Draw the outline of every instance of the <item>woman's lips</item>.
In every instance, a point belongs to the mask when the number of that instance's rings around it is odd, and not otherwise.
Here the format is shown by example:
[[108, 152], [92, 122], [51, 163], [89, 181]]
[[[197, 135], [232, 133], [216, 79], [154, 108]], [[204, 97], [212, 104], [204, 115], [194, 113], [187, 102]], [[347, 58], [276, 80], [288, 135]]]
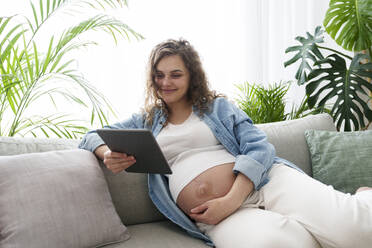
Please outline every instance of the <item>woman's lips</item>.
[[162, 93], [165, 94], [170, 94], [176, 91], [176, 89], [162, 89]]

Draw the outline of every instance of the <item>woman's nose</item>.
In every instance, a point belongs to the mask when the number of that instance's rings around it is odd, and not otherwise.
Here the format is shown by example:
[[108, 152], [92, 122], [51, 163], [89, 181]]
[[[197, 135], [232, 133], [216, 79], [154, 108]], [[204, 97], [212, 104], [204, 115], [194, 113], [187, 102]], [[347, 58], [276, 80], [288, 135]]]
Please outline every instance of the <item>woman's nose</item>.
[[171, 82], [171, 78], [168, 76], [164, 76], [163, 81], [163, 85], [166, 85], [170, 83]]

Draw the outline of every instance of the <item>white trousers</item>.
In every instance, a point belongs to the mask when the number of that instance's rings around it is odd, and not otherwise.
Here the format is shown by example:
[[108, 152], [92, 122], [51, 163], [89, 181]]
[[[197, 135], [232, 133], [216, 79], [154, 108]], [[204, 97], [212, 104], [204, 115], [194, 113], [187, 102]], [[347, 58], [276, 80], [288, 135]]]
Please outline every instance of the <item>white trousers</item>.
[[372, 248], [372, 191], [364, 191], [354, 195], [346, 194], [335, 190], [330, 186], [325, 185], [308, 176], [282, 164], [275, 164], [269, 174], [270, 181], [258, 191], [252, 193], [238, 210], [217, 225], [208, 225], [201, 223], [197, 223], [198, 227], [210, 237], [217, 248], [316, 248], [320, 247], [327, 248]]

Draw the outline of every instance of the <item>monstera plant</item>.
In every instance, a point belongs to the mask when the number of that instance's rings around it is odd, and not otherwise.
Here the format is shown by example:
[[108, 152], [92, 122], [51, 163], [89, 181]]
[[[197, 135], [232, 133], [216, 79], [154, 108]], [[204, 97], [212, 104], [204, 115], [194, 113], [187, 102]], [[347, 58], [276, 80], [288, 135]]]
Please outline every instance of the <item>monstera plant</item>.
[[[90, 124], [97, 121], [103, 126], [107, 121], [107, 114], [113, 111], [107, 99], [86, 80], [76, 67], [76, 61], [72, 52], [80, 48], [95, 45], [96, 41], [86, 40], [84, 34], [90, 32], [103, 31], [109, 34], [116, 42], [118, 38], [127, 39], [134, 37], [141, 40], [141, 36], [121, 21], [105, 13], [106, 9], [118, 8], [127, 5], [126, 0], [39, 0], [34, 2], [30, 0], [30, 10], [31, 18], [20, 15], [5, 17], [0, 17], [0, 136], [31, 135], [53, 136], [75, 138], [88, 131], [86, 125], [81, 125], [79, 120], [69, 114], [63, 114], [55, 110], [49, 114], [39, 115], [28, 111], [36, 105], [42, 110], [41, 104], [58, 106], [57, 99], [61, 98], [66, 99], [85, 112], [90, 111]], [[48, 33], [41, 33], [46, 24], [56, 16], [64, 18], [74, 16], [80, 16], [86, 18], [77, 20], [75, 24], [70, 25], [71, 21], [64, 23]], [[39, 41], [40, 36], [49, 42], [45, 43]]]
[[[372, 0], [330, 0], [330, 6], [325, 17], [323, 25], [331, 37], [341, 46], [347, 50], [356, 52], [354, 57], [349, 56], [342, 52], [320, 45], [324, 42], [323, 31], [320, 26], [316, 27], [314, 34], [307, 33], [307, 37], [295, 37], [302, 44], [287, 48], [286, 53], [297, 52], [292, 58], [283, 64], [287, 66], [299, 61], [299, 66], [295, 76], [299, 85], [306, 85], [306, 94], [308, 97], [308, 103], [309, 107], [324, 108], [329, 105], [331, 109], [330, 113], [335, 121], [338, 131], [343, 126], [345, 131], [357, 130], [365, 128], [372, 122], [372, 111], [368, 104], [371, 99], [370, 94], [372, 87], [371, 81], [372, 77], [371, 49], [372, 41]], [[329, 53], [326, 57], [322, 54], [325, 52]], [[365, 50], [366, 54], [357, 52]]]

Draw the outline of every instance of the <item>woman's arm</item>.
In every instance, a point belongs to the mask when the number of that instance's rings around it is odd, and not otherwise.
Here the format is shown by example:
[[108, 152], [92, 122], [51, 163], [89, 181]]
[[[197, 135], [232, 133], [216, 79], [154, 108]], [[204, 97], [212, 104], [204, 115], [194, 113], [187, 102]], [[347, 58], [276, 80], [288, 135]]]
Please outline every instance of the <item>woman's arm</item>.
[[235, 173], [241, 173], [248, 177], [253, 183], [256, 190], [257, 190], [267, 182], [267, 176], [268, 172], [272, 166], [275, 156], [275, 149], [273, 145], [268, 142], [266, 134], [253, 124], [252, 120], [247, 115], [244, 111], [240, 109], [232, 103], [227, 103], [226, 108], [222, 115], [226, 116], [223, 121], [224, 124], [231, 136], [237, 146], [237, 151], [238, 155], [236, 156], [235, 165], [233, 169]]
[[[135, 159], [133, 156], [127, 156], [127, 154], [123, 153], [112, 152], [104, 143], [97, 133], [95, 129], [87, 133], [84, 137], [79, 145], [79, 148], [91, 151], [100, 159], [103, 161], [107, 168], [111, 170], [114, 173], [118, 173], [126, 169], [137, 161]], [[112, 125], [106, 126], [103, 128], [114, 129], [131, 129], [144, 128], [143, 115], [135, 114], [131, 116], [133, 117], [124, 121], [116, 123]]]
[[234, 202], [237, 207], [238, 209], [246, 199], [250, 193], [251, 194], [254, 190], [254, 185], [250, 179], [248, 178], [243, 174], [239, 173], [234, 182], [233, 186], [225, 197], [229, 201], [230, 201]]
[[215, 135], [230, 153], [236, 156], [235, 164], [233, 169], [236, 174], [241, 173], [248, 177], [253, 183], [256, 190], [257, 190], [267, 182], [267, 176], [268, 172], [272, 166], [275, 156], [275, 149], [268, 141], [265, 133], [256, 127], [246, 113], [240, 109], [233, 103], [224, 98], [216, 98], [213, 104], [213, 111], [206, 113], [206, 122], [210, 124]]
[[[91, 130], [85, 135], [79, 145], [79, 148], [82, 149], [88, 150], [92, 152], [95, 152], [97, 148], [98, 148], [104, 145], [103, 141], [97, 133], [96, 130]], [[104, 126], [104, 128], [113, 129], [135, 129], [144, 128], [144, 122], [143, 115], [139, 114], [133, 114], [132, 117], [124, 121], [113, 124], [112, 125]], [[102, 157], [99, 158], [103, 159]]]
[[228, 193], [224, 196], [219, 198], [213, 199], [202, 204], [195, 208], [191, 209], [190, 217], [195, 220], [195, 221], [213, 225], [217, 224], [221, 221], [235, 212], [242, 204], [248, 196], [254, 190], [254, 186], [251, 180], [244, 175], [239, 173], [235, 180], [233, 185]]
[[94, 153], [99, 159], [104, 160], [104, 156], [105, 152], [109, 151], [110, 150], [107, 145], [102, 145], [98, 147], [97, 147], [95, 151], [94, 152]]

